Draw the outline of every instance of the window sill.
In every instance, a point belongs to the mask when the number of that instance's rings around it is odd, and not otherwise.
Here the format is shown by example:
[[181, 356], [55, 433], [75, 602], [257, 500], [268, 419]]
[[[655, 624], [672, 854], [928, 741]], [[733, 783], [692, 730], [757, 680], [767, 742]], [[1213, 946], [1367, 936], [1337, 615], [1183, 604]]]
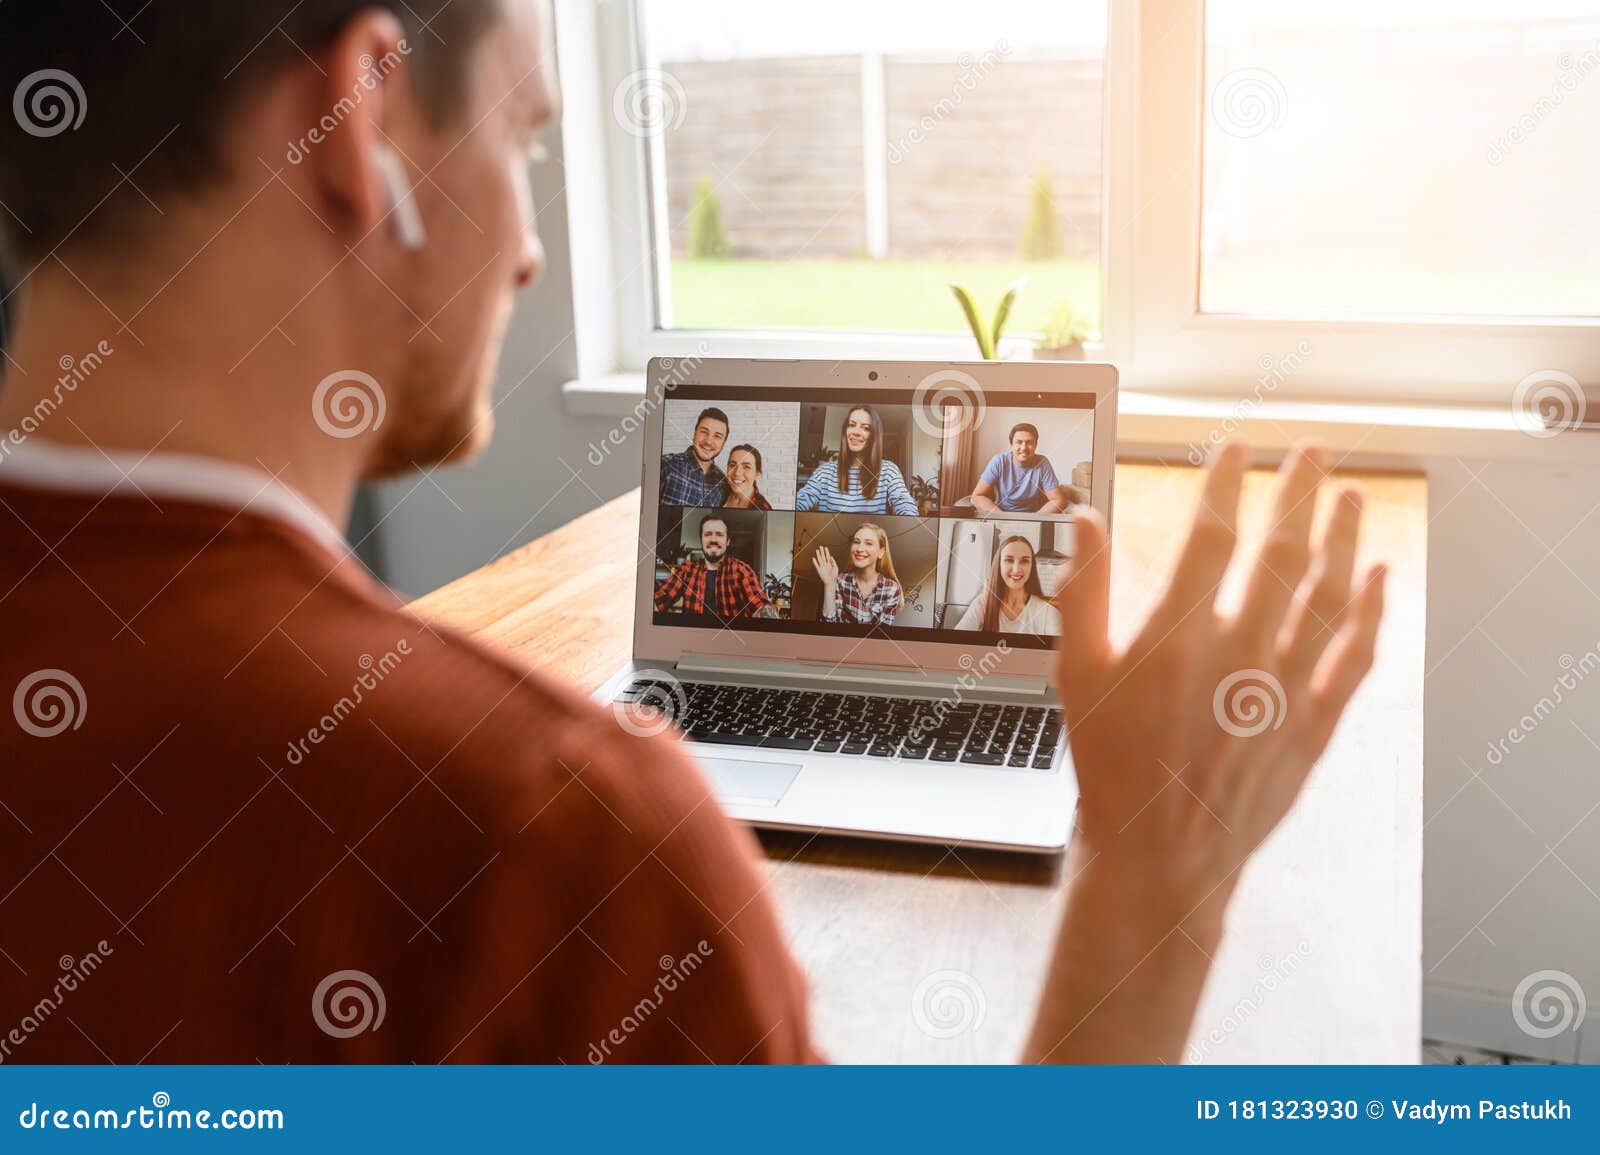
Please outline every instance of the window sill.
[[[1261, 455], [1271, 457], [1301, 437], [1318, 437], [1351, 468], [1420, 468], [1433, 457], [1593, 464], [1600, 442], [1588, 429], [1545, 438], [1531, 436], [1517, 426], [1509, 400], [1505, 406], [1412, 406], [1277, 399], [1253, 403], [1242, 399], [1124, 390], [1119, 393], [1118, 456], [1176, 461], [1200, 459], [1206, 448], [1229, 432], [1244, 439]], [[562, 387], [564, 412], [569, 416], [617, 420], [633, 415], [645, 397], [643, 373], [625, 373], [568, 381]]]

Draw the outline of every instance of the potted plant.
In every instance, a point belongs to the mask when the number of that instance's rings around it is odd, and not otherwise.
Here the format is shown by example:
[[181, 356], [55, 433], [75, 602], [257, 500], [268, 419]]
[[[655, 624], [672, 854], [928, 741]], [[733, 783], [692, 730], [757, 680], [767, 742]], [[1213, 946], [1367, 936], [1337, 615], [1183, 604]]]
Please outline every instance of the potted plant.
[[935, 516], [938, 511], [940, 493], [939, 488], [939, 473], [936, 469], [930, 479], [914, 474], [905, 479], [908, 492], [917, 505], [920, 515], [924, 517]]
[[1006, 289], [996, 307], [992, 321], [985, 322], [970, 291], [963, 286], [952, 284], [951, 288], [961, 306], [969, 326], [977, 342], [981, 357], [985, 360], [999, 360], [999, 345], [1003, 329], [1018, 294], [1026, 283], [1024, 276], [1012, 282]]
[[1038, 360], [1080, 361], [1085, 359], [1083, 342], [1093, 335], [1093, 329], [1070, 301], [1063, 300], [1057, 307], [1034, 342], [1034, 358]]
[[790, 615], [792, 596], [792, 583], [790, 577], [767, 573], [762, 580], [763, 591], [780, 617], [787, 619]]

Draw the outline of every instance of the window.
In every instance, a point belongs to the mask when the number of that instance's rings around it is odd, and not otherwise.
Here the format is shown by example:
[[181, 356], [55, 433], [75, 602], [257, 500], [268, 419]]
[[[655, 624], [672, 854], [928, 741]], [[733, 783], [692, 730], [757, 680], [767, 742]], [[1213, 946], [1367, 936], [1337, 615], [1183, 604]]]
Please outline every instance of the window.
[[803, 6], [750, 4], [747, 0], [640, 0], [638, 16], [645, 65], [617, 95], [625, 126], [653, 138], [648, 152], [657, 321], [663, 329], [778, 329], [958, 332], [967, 326], [950, 284], [963, 284], [986, 309], [1019, 277], [1028, 278], [1011, 315], [1013, 332], [1039, 331], [1057, 313], [1095, 329], [1099, 322], [1105, 6], [1102, 0], [997, 0], [981, 5], [945, 0], [906, 5], [815, 0]]
[[972, 357], [977, 353], [950, 284], [966, 284], [984, 312], [1024, 275], [1003, 356], [1036, 356], [1050, 320], [1070, 321], [1131, 388], [1238, 398], [1272, 365], [1271, 388], [1279, 398], [1506, 404], [1522, 378], [1551, 370], [1600, 386], [1600, 231], [1590, 227], [1600, 175], [1600, 0], [1306, 0], [1002, 0], [768, 5], [739, 0], [572, 0], [558, 26], [564, 55], [578, 42], [605, 65], [596, 92], [567, 87], [566, 156], [582, 372], [640, 369], [650, 356]]
[[1600, 315], [1600, 230], [1594, 227], [1593, 206], [1600, 191], [1600, 3], [1564, 0], [1486, 0], [1441, 4], [1433, 0], [1345, 0], [1287, 4], [1270, 0], [1211, 0], [1206, 9], [1206, 118], [1200, 297], [1204, 312], [1253, 314], [1578, 317]]

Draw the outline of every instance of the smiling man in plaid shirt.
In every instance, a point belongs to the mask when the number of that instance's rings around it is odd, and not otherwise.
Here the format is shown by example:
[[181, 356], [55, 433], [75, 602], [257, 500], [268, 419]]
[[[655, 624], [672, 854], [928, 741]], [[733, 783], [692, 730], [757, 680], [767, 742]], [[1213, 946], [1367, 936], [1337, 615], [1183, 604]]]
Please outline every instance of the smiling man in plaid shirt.
[[690, 560], [679, 566], [655, 592], [654, 605], [658, 612], [670, 611], [680, 600], [682, 612], [712, 615], [723, 621], [744, 617], [776, 617], [775, 612], [754, 569], [742, 560], [727, 556], [729, 533], [726, 521], [715, 515], [708, 515], [699, 523], [703, 558]]
[[728, 481], [724, 471], [714, 463], [728, 437], [730, 425], [726, 414], [720, 408], [706, 408], [698, 415], [690, 446], [680, 453], [664, 455], [661, 462], [660, 503], [664, 505], [705, 507], [723, 505], [728, 493]]

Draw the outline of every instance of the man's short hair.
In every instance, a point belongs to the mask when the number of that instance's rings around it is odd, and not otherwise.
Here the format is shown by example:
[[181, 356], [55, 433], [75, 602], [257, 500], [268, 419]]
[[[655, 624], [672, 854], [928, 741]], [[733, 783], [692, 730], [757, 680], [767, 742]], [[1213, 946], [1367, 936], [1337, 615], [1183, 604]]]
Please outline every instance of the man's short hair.
[[724, 518], [719, 515], [713, 514], [703, 517], [699, 524], [698, 532], [702, 537], [706, 525], [714, 522], [722, 525], [726, 534], [729, 529], [728, 525]]
[[708, 417], [716, 420], [722, 423], [726, 429], [731, 429], [731, 423], [726, 413], [719, 408], [709, 407], [700, 412], [696, 419], [695, 428]]
[[[99, 3], [14, 3], [6, 5], [0, 37], [0, 92], [15, 102], [0, 119], [0, 203], [0, 239], [14, 256], [32, 264], [70, 242], [75, 247], [129, 238], [129, 224], [143, 213], [154, 216], [144, 197], [160, 206], [223, 175], [223, 143], [238, 108], [273, 74], [287, 65], [310, 67], [305, 58], [333, 41], [355, 15], [375, 7], [390, 9], [403, 27], [404, 58], [435, 127], [451, 124], [464, 105], [471, 53], [482, 32], [501, 18], [502, 0], [251, 0], [163, 0], [143, 7], [118, 0], [115, 6]], [[285, 152], [273, 152], [260, 178], [285, 164]]]
[[1018, 432], [1025, 432], [1031, 435], [1036, 443], [1039, 439], [1039, 433], [1036, 426], [1030, 423], [1023, 422], [1017, 424], [1012, 427], [1008, 436], [1008, 443], [1012, 442]]

